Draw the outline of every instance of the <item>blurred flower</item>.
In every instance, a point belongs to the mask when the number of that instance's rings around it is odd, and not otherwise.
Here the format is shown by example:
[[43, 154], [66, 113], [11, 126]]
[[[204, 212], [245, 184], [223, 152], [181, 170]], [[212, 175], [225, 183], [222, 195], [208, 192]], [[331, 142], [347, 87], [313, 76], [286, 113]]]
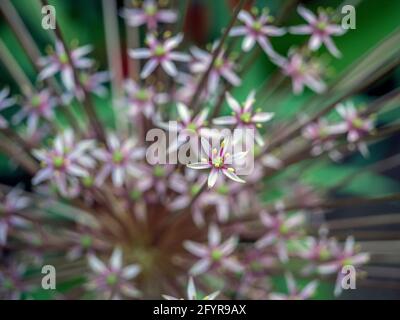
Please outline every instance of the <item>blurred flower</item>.
[[[7, 87], [5, 88], [3, 88], [0, 92], [0, 111], [5, 109], [15, 104], [16, 102], [17, 101], [13, 98], [7, 98], [10, 92], [9, 88]], [[4, 119], [0, 114], [0, 128], [4, 128], [8, 127], [8, 123], [6, 119]]]
[[234, 272], [241, 272], [243, 269], [240, 263], [239, 263], [231, 256], [237, 246], [238, 241], [237, 237], [233, 236], [221, 244], [221, 232], [215, 224], [210, 224], [208, 231], [208, 246], [188, 240], [184, 242], [184, 248], [194, 255], [201, 259], [192, 266], [189, 272], [194, 275], [199, 275], [204, 273], [211, 269], [221, 267]]
[[[219, 295], [219, 291], [214, 292], [209, 295], [204, 296], [202, 299], [200, 299], [198, 294], [192, 277], [190, 277], [189, 280], [187, 288], [187, 296], [188, 300], [213, 300]], [[183, 300], [185, 299], [180, 299], [167, 295], [163, 295], [163, 297], [167, 300]]]
[[173, 77], [177, 76], [178, 72], [176, 67], [173, 61], [186, 62], [190, 62], [190, 56], [184, 53], [173, 51], [183, 40], [183, 35], [179, 34], [164, 41], [160, 41], [152, 34], [148, 34], [146, 41], [149, 48], [133, 49], [129, 49], [129, 56], [134, 59], [150, 59], [144, 66], [140, 75], [142, 79], [146, 78], [160, 65], [169, 76]]
[[319, 49], [323, 42], [327, 48], [332, 55], [338, 58], [342, 55], [339, 51], [330, 36], [338, 36], [342, 35], [347, 31], [339, 25], [332, 23], [327, 13], [323, 11], [319, 12], [319, 15], [317, 16], [310, 11], [304, 7], [300, 5], [298, 8], [298, 12], [309, 24], [289, 28], [290, 32], [294, 34], [310, 34], [311, 36], [308, 45], [311, 50], [315, 51]]
[[178, 15], [174, 10], [165, 9], [161, 9], [157, 6], [157, 2], [154, 0], [145, 0], [143, 3], [142, 8], [138, 9], [139, 8], [124, 8], [121, 13], [121, 16], [126, 19], [128, 25], [132, 27], [138, 27], [142, 25], [146, 24], [149, 30], [156, 30], [158, 23], [172, 23], [176, 22]]
[[50, 77], [60, 72], [62, 81], [67, 90], [70, 91], [74, 90], [76, 85], [74, 78], [73, 67], [77, 69], [88, 69], [93, 65], [94, 61], [83, 56], [87, 55], [93, 48], [89, 45], [84, 46], [71, 50], [70, 55], [73, 62], [69, 61], [69, 58], [61, 41], [57, 39], [55, 45], [55, 53], [45, 57], [41, 57], [38, 62], [39, 66], [43, 67], [42, 71], [39, 73], [38, 78], [41, 81]]
[[[85, 91], [92, 93], [100, 97], [105, 97], [107, 94], [107, 89], [105, 83], [110, 80], [110, 75], [108, 71], [101, 71], [103, 72], [98, 72], [91, 74], [86, 72], [82, 72], [79, 76], [80, 81]], [[84, 94], [81, 88], [77, 88], [77, 96], [82, 99]]]
[[313, 297], [313, 295], [314, 295], [318, 285], [318, 281], [315, 280], [307, 284], [301, 291], [299, 290], [291, 273], [287, 273], [285, 276], [288, 290], [289, 291], [288, 295], [286, 295], [279, 293], [271, 293], [270, 295], [270, 299], [275, 300], [305, 300]]
[[246, 52], [250, 51], [254, 46], [256, 42], [258, 43], [267, 55], [274, 57], [279, 56], [273, 49], [269, 41], [269, 36], [280, 36], [284, 35], [286, 31], [282, 28], [274, 27], [276, 26], [269, 25], [270, 20], [270, 16], [268, 16], [267, 12], [263, 12], [258, 18], [254, 18], [249, 12], [243, 10], [238, 14], [238, 19], [244, 23], [244, 26], [237, 26], [232, 28], [229, 34], [231, 36], [244, 36], [244, 39], [242, 43], [242, 50]]
[[88, 288], [109, 299], [119, 299], [123, 296], [131, 297], [135, 298], [140, 296], [140, 291], [135, 288], [132, 284], [132, 279], [136, 277], [140, 273], [141, 269], [139, 265], [133, 264], [123, 267], [123, 258], [121, 249], [115, 248], [112, 254], [108, 265], [105, 264], [94, 255], [89, 255], [88, 260], [89, 266], [93, 273], [91, 280], [88, 284]]

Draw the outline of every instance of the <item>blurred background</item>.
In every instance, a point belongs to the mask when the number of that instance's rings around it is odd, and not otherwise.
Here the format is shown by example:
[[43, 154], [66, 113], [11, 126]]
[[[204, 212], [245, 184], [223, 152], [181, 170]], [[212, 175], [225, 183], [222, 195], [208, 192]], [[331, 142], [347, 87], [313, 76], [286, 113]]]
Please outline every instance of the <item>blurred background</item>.
[[[327, 219], [332, 235], [342, 239], [352, 233], [362, 245], [362, 249], [372, 253], [372, 263], [365, 268], [369, 276], [354, 290], [345, 291], [341, 298], [359, 299], [363, 298], [394, 299], [400, 298], [400, 202], [393, 202], [385, 205], [379, 204], [353, 207], [334, 211]], [[346, 183], [338, 190], [334, 191], [334, 195], [338, 198], [349, 196], [382, 196], [400, 191], [400, 157], [394, 157], [392, 167], [381, 170], [360, 172], [365, 168], [384, 159], [400, 154], [400, 136], [398, 135], [370, 146], [370, 158], [364, 158], [358, 153], [347, 157], [339, 164], [328, 162], [322, 162], [311, 170], [306, 170], [299, 176], [300, 180], [323, 190], [348, 176]], [[390, 0], [351, 1], [356, 4], [356, 29], [335, 40], [337, 46], [343, 54], [342, 59], [334, 59], [322, 50], [322, 57], [328, 67], [330, 77], [334, 79], [336, 75], [348, 67], [367, 51], [376, 45], [400, 26], [400, 1]], [[99, 71], [107, 68], [103, 14], [100, 0], [73, 1], [69, 0], [54, 0], [49, 2], [56, 7], [58, 23], [63, 27], [63, 32], [68, 42], [78, 41], [80, 45], [91, 43], [94, 47], [92, 56], [96, 58]], [[184, 19], [180, 22], [189, 41], [203, 47], [221, 34], [220, 30], [229, 23], [230, 12], [237, 1], [231, 0], [182, 0], [174, 2], [179, 6], [181, 15], [186, 12]], [[50, 31], [43, 30], [41, 26], [41, 13], [39, 1], [11, 0], [22, 17], [43, 54], [51, 42]], [[297, 3], [301, 2], [308, 8], [314, 11], [319, 7], [336, 7], [343, 5], [342, 1], [329, 0], [319, 1], [297, 1], [259, 0], [250, 2], [256, 5], [269, 7], [273, 15], [277, 12], [279, 6], [287, 6], [288, 14], [282, 25], [296, 25], [304, 23], [295, 10]], [[239, 97], [245, 97], [250, 90], [257, 87], [276, 67], [263, 55], [259, 55], [251, 66], [241, 87], [232, 92]], [[31, 80], [35, 81], [36, 73], [17, 40], [8, 26], [3, 16], [0, 20], [0, 36], [22, 68]], [[297, 97], [288, 95], [273, 99], [269, 102], [273, 107], [278, 121], [292, 119], [301, 112], [300, 107], [309, 96], [309, 92]], [[377, 83], [356, 97], [361, 102], [378, 97], [400, 86], [400, 68]], [[22, 182], [29, 186], [29, 182], [25, 173], [16, 168], [6, 157], [0, 154], [0, 184], [15, 185]], [[290, 47], [304, 42], [305, 36], [287, 36], [272, 40], [275, 50], [284, 56]], [[9, 86], [13, 94], [18, 93], [18, 88], [4, 67], [0, 62], [0, 87]], [[108, 121], [110, 117], [107, 106], [109, 101], [102, 99], [95, 102], [102, 118]], [[378, 127], [390, 120], [400, 119], [400, 108], [378, 119]], [[123, 44], [122, 52], [126, 47], [126, 30], [120, 18], [121, 40]], [[331, 298], [332, 287], [329, 284], [319, 298]], [[280, 190], [264, 190], [265, 198], [275, 197]], [[125, 54], [118, 58], [122, 59], [126, 75], [128, 62]], [[282, 279], [276, 279], [279, 285], [285, 286]], [[122, 7], [125, 1], [118, 1], [118, 5]], [[330, 226], [329, 219], [335, 220]], [[349, 217], [352, 224], [348, 225]]]

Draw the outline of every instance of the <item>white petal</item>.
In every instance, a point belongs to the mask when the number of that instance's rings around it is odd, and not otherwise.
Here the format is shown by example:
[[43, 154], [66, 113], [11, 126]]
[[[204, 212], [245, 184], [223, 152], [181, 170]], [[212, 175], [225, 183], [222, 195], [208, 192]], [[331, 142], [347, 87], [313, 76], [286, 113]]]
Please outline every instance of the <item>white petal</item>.
[[230, 179], [237, 182], [241, 183], [245, 183], [245, 181], [237, 176], [236, 174], [226, 169], [223, 169], [222, 171], [226, 177], [227, 176]]
[[211, 247], [215, 247], [219, 245], [221, 241], [221, 234], [218, 228], [215, 224], [211, 224], [208, 231], [208, 238], [209, 244]]
[[215, 184], [219, 176], [219, 170], [213, 168], [210, 172], [208, 178], [208, 188], [212, 188]]
[[159, 62], [158, 61], [154, 59], [150, 59], [144, 66], [140, 76], [142, 79], [146, 78], [156, 69], [159, 64]]
[[122, 250], [119, 248], [114, 249], [114, 250], [110, 259], [110, 266], [111, 266], [113, 270], [120, 270], [122, 266]]
[[93, 255], [89, 255], [88, 260], [89, 266], [95, 273], [99, 273], [100, 274], [107, 270], [107, 269], [103, 262]]

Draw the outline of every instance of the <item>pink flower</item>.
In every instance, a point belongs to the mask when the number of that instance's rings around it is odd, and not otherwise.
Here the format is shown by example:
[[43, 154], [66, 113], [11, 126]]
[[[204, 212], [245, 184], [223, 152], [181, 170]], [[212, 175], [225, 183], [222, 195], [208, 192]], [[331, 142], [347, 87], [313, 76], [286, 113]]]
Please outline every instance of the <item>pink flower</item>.
[[319, 119], [318, 121], [309, 124], [304, 128], [302, 133], [304, 137], [308, 140], [310, 140], [313, 146], [311, 152], [312, 155], [316, 156], [321, 154], [325, 151], [331, 151], [334, 147], [334, 139], [333, 134], [335, 133], [324, 119]]
[[126, 99], [125, 99], [129, 109], [128, 112], [129, 116], [134, 117], [139, 113], [144, 114], [147, 118], [151, 118], [155, 113], [157, 104], [165, 104], [168, 100], [168, 95], [161, 93], [157, 93], [155, 89], [151, 86], [140, 87], [136, 82], [130, 79], [124, 82], [124, 86], [126, 94]]
[[203, 158], [201, 162], [188, 164], [187, 167], [194, 169], [211, 169], [208, 179], [208, 187], [211, 188], [215, 185], [219, 176], [220, 176], [222, 172], [225, 176], [234, 181], [242, 183], [245, 183], [245, 181], [238, 177], [235, 173], [235, 169], [227, 165], [233, 165], [233, 162], [244, 158], [247, 154], [247, 152], [241, 152], [232, 155], [226, 151], [230, 148], [230, 140], [226, 140], [222, 141], [221, 145], [219, 150], [212, 148], [207, 139], [201, 138], [202, 147], [206, 154], [208, 158]]
[[35, 93], [30, 96], [26, 97], [25, 101], [22, 106], [22, 109], [14, 115], [13, 120], [14, 124], [20, 123], [23, 119], [27, 118], [27, 125], [30, 131], [35, 131], [38, 127], [39, 119], [43, 118], [49, 120], [53, 120], [55, 115], [54, 110], [57, 104], [57, 99], [51, 96], [50, 91], [45, 89], [37, 93]]
[[232, 28], [229, 34], [231, 36], [245, 36], [242, 45], [242, 50], [246, 52], [250, 51], [254, 46], [256, 42], [260, 45], [267, 55], [275, 57], [279, 55], [273, 50], [273, 49], [269, 41], [269, 36], [281, 36], [285, 34], [285, 30], [268, 24], [270, 18], [265, 12], [261, 14], [258, 18], [254, 18], [249, 12], [243, 10], [238, 14], [238, 19], [244, 23], [244, 26], [238, 26]]
[[289, 291], [287, 295], [279, 293], [271, 293], [270, 295], [270, 299], [275, 300], [306, 300], [313, 297], [313, 295], [314, 295], [318, 285], [318, 281], [313, 281], [309, 283], [300, 291], [297, 285], [296, 284], [292, 274], [287, 272], [285, 276], [288, 290]]
[[273, 216], [270, 214], [264, 211], [260, 213], [260, 219], [262, 223], [268, 230], [266, 234], [256, 242], [255, 246], [259, 249], [273, 245], [276, 247], [279, 257], [282, 262], [288, 262], [287, 242], [288, 240], [297, 238], [300, 234], [301, 228], [305, 220], [303, 214], [299, 213], [294, 214], [288, 217], [284, 211], [283, 205], [278, 204], [277, 206], [278, 214]]
[[[235, 86], [239, 86], [241, 84], [241, 80], [238, 76], [234, 71], [235, 64], [228, 58], [224, 57], [224, 52], [222, 49], [218, 56], [215, 60], [212, 68], [209, 75], [207, 88], [208, 92], [214, 92], [218, 87], [219, 82], [221, 77], [228, 81], [231, 85]], [[209, 66], [212, 61], [212, 54], [195, 47], [190, 50], [194, 58], [194, 62], [190, 64], [191, 71], [196, 74], [206, 72]]]
[[94, 147], [94, 141], [90, 140], [85, 140], [75, 143], [72, 130], [66, 130], [63, 134], [59, 135], [54, 139], [53, 148], [49, 150], [42, 149], [32, 151], [35, 157], [42, 162], [43, 168], [37, 172], [32, 181], [35, 185], [47, 180], [54, 182], [62, 195], [68, 197], [75, 197], [79, 191], [79, 179], [89, 175], [88, 169], [95, 167], [95, 161], [89, 154], [90, 150]]
[[8, 234], [10, 229], [23, 227], [27, 225], [29, 222], [22, 217], [16, 214], [28, 207], [30, 201], [28, 197], [23, 196], [22, 190], [16, 186], [12, 190], [2, 197], [0, 204], [0, 245], [2, 246], [6, 245], [7, 241]]
[[[55, 53], [46, 57], [41, 57], [38, 62], [39, 65], [44, 68], [39, 74], [38, 77], [39, 80], [43, 80], [48, 78], [60, 72], [62, 81], [67, 90], [70, 91], [74, 90], [76, 86], [72, 67], [64, 47], [60, 40], [56, 40], [55, 49]], [[81, 47], [71, 50], [70, 55], [71, 53], [72, 65], [77, 69], [86, 69], [90, 68], [94, 64], [93, 60], [85, 57], [93, 48], [89, 45]]]
[[157, 28], [157, 23], [172, 23], [176, 22], [177, 18], [177, 14], [174, 10], [162, 9], [157, 8], [157, 2], [153, 0], [144, 0], [141, 10], [136, 8], [132, 9], [124, 8], [121, 14], [122, 17], [126, 19], [129, 26], [136, 27], [146, 24], [148, 29], [153, 30]]
[[145, 65], [141, 73], [141, 78], [146, 78], [160, 65], [169, 76], [174, 77], [179, 73], [173, 61], [186, 62], [190, 62], [190, 56], [186, 54], [175, 51], [172, 51], [183, 41], [183, 35], [179, 34], [164, 41], [158, 40], [153, 34], [149, 34], [146, 40], [149, 48], [133, 49], [129, 49], [129, 56], [134, 59], [150, 59]]
[[128, 176], [138, 176], [140, 172], [135, 161], [141, 159], [144, 155], [145, 152], [143, 148], [136, 147], [136, 141], [133, 139], [128, 139], [122, 142], [115, 134], [111, 133], [107, 135], [107, 148], [98, 148], [93, 151], [93, 156], [102, 162], [103, 166], [95, 180], [95, 185], [101, 185], [111, 173], [113, 185], [120, 188], [127, 180]]
[[318, 93], [325, 91], [326, 87], [320, 76], [320, 71], [317, 67], [317, 65], [313, 64], [312, 61], [307, 61], [303, 55], [298, 52], [290, 53], [288, 59], [284, 58], [274, 59], [273, 60], [282, 70], [283, 74], [287, 76], [292, 78], [292, 82], [293, 90], [294, 94], [301, 94], [303, 91], [305, 86]]
[[[100, 97], [105, 97], [107, 94], [107, 89], [104, 84], [110, 79], [110, 74], [106, 71], [102, 71], [104, 72], [99, 72], [91, 74], [86, 72], [82, 72], [79, 76], [80, 82], [85, 90], [94, 94]], [[83, 95], [82, 88], [77, 88], [77, 96], [82, 99]]]
[[329, 17], [326, 12], [321, 11], [318, 16], [314, 15], [311, 11], [302, 6], [298, 6], [298, 12], [308, 23], [308, 25], [303, 25], [290, 28], [290, 32], [294, 34], [310, 34], [311, 36], [308, 45], [311, 50], [314, 51], [318, 50], [323, 42], [327, 48], [332, 55], [338, 58], [342, 55], [332, 40], [331, 36], [338, 36], [343, 35], [346, 31], [339, 25], [332, 23]]
[[239, 272], [243, 271], [243, 267], [232, 257], [232, 254], [236, 248], [238, 241], [237, 237], [233, 236], [221, 244], [221, 235], [220, 231], [216, 225], [211, 224], [208, 233], [208, 246], [191, 241], [184, 241], [184, 247], [191, 253], [201, 259], [193, 265], [190, 270], [190, 274], [197, 275], [201, 274], [211, 269], [222, 267], [233, 272]]
[[230, 108], [233, 111], [232, 116], [225, 116], [214, 119], [213, 123], [217, 125], [234, 125], [241, 128], [250, 128], [255, 129], [255, 137], [256, 141], [260, 146], [264, 145], [264, 140], [260, 134], [257, 129], [261, 127], [261, 123], [267, 122], [273, 118], [274, 113], [261, 112], [260, 110], [253, 110], [253, 106], [255, 102], [255, 90], [251, 91], [243, 105], [233, 98], [229, 92], [226, 92], [226, 99]]
[[[17, 101], [13, 98], [7, 98], [10, 92], [9, 88], [5, 87], [7, 88], [3, 88], [0, 92], [0, 111], [5, 109], [15, 104], [16, 102]], [[4, 128], [8, 127], [8, 124], [6, 120], [1, 115], [0, 118], [0, 128]]]
[[[188, 300], [213, 300], [218, 296], [220, 292], [218, 291], [217, 291], [205, 296], [201, 299], [198, 294], [192, 277], [190, 277], [189, 280], [187, 288], [187, 296]], [[185, 299], [180, 299], [167, 295], [163, 295], [164, 299], [169, 300], [183, 300]]]
[[88, 260], [89, 266], [93, 273], [91, 280], [88, 284], [88, 288], [96, 291], [107, 299], [119, 299], [123, 296], [132, 297], [136, 297], [140, 296], [140, 291], [135, 288], [132, 284], [132, 279], [136, 277], [141, 271], [141, 267], [135, 264], [133, 264], [123, 267], [123, 258], [121, 249], [115, 248], [112, 254], [108, 265], [105, 264], [94, 255], [89, 255]]

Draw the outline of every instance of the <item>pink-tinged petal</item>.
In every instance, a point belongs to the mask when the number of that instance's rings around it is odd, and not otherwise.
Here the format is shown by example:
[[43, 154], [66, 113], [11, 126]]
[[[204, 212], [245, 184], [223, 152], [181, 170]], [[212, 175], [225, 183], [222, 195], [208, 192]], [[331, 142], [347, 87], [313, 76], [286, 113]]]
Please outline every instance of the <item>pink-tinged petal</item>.
[[242, 152], [238, 152], [229, 157], [228, 156], [228, 160], [232, 163], [236, 161], [239, 161], [247, 157], [247, 156], [249, 152], [248, 151], [244, 151]]
[[318, 273], [323, 274], [321, 275], [326, 275], [336, 273], [340, 267], [340, 265], [336, 262], [332, 262], [328, 263], [322, 264], [321, 265], [317, 267]]
[[275, 58], [280, 56], [274, 51], [270, 42], [268, 39], [262, 36], [259, 36], [257, 39], [258, 42], [261, 47], [266, 54], [272, 58]]
[[162, 295], [162, 297], [166, 300], [181, 300], [179, 299], [178, 298], [167, 295]]
[[208, 188], [212, 188], [215, 184], [219, 176], [219, 170], [213, 168], [210, 172], [208, 178]]
[[266, 122], [270, 120], [274, 117], [274, 113], [270, 113], [262, 112], [261, 113], [257, 113], [251, 118], [252, 122]]
[[236, 117], [232, 116], [221, 116], [223, 117], [219, 117], [212, 120], [212, 123], [216, 125], [234, 125], [238, 122]]
[[176, 198], [169, 203], [169, 208], [172, 210], [180, 210], [187, 207], [189, 204], [191, 200], [190, 197], [186, 196], [177, 196]]
[[238, 238], [236, 237], [230, 237], [230, 238], [220, 245], [219, 249], [221, 253], [225, 256], [227, 256], [233, 253], [236, 248], [238, 244]]
[[244, 38], [242, 44], [242, 49], [244, 52], [248, 52], [249, 51], [254, 47], [256, 40], [256, 39], [253, 35], [249, 35], [245, 37]]
[[370, 259], [370, 255], [367, 253], [360, 253], [348, 259], [351, 264], [355, 266], [357, 265], [361, 265], [367, 263]]
[[173, 23], [177, 21], [177, 18], [178, 16], [176, 12], [172, 10], [159, 10], [157, 16], [157, 17], [160, 22], [169, 23]]
[[244, 26], [237, 26], [232, 28], [229, 33], [229, 36], [235, 37], [236, 36], [241, 36], [247, 34], [247, 28]]
[[101, 186], [107, 177], [110, 173], [112, 169], [113, 168], [109, 165], [104, 165], [100, 171], [97, 175], [95, 181], [95, 185], [97, 186]]
[[284, 28], [280, 28], [272, 26], [266, 26], [262, 27], [261, 31], [265, 34], [269, 36], [281, 36], [285, 34], [286, 34], [286, 30]]
[[114, 133], [110, 133], [107, 137], [107, 144], [108, 146], [111, 150], [115, 150], [120, 148], [120, 142], [118, 138]]
[[210, 144], [207, 138], [203, 137], [201, 137], [200, 140], [203, 151], [205, 152], [208, 157], [210, 157], [212, 156], [211, 152], [212, 154], [212, 149]]
[[358, 131], [354, 130], [350, 130], [352, 131], [349, 131], [348, 136], [348, 141], [351, 142], [355, 142], [360, 139], [360, 135]]
[[234, 86], [239, 86], [241, 83], [241, 79], [229, 68], [222, 68], [220, 72], [221, 72], [222, 76], [231, 84]]
[[40, 72], [38, 76], [38, 80], [41, 81], [50, 77], [57, 73], [60, 70], [58, 65], [56, 64], [50, 64], [49, 66], [45, 68]]
[[116, 167], [112, 172], [112, 179], [114, 186], [119, 187], [120, 187], [123, 185], [124, 179], [124, 172], [123, 168], [119, 167]]
[[209, 227], [208, 234], [208, 241], [210, 246], [212, 247], [216, 247], [220, 244], [221, 240], [221, 234], [218, 228], [215, 224], [211, 224]]
[[76, 59], [86, 55], [92, 51], [93, 49], [92, 45], [86, 45], [81, 47], [80, 47], [76, 49], [72, 50], [71, 55], [72, 59]]
[[229, 92], [225, 92], [227, 93], [225, 94], [227, 102], [230, 108], [236, 113], [240, 113], [241, 109], [241, 107], [239, 103], [235, 100]]
[[306, 75], [304, 80], [308, 87], [309, 87], [314, 91], [318, 93], [321, 93], [325, 91], [326, 90], [326, 86], [324, 82], [321, 80], [317, 79], [314, 77], [310, 75]]
[[313, 12], [312, 14], [312, 12], [301, 5], [299, 6], [298, 6], [297, 10], [300, 16], [301, 15], [308, 23], [312, 24], [316, 23], [317, 19], [317, 18]]
[[43, 168], [45, 169], [41, 169], [34, 177], [32, 181], [33, 184], [36, 185], [44, 181], [49, 179], [52, 175], [52, 170], [49, 168]]
[[222, 266], [226, 269], [232, 272], [239, 273], [243, 271], [244, 269], [242, 265], [234, 259], [229, 258], [227, 259], [223, 259], [221, 262]]
[[88, 176], [88, 171], [84, 169], [77, 165], [71, 164], [67, 167], [67, 172], [72, 175], [80, 177], [83, 177]]
[[292, 80], [293, 92], [296, 95], [301, 94], [303, 92], [304, 88], [304, 84], [302, 80], [300, 79], [296, 79], [296, 78]]
[[355, 243], [354, 237], [350, 236], [349, 237], [348, 236], [344, 245], [344, 254], [347, 255], [352, 255], [354, 251], [354, 247]]
[[244, 10], [241, 10], [238, 15], [238, 19], [245, 23], [246, 25], [251, 26], [253, 25], [254, 21], [254, 19], [250, 13]]
[[312, 35], [309, 41], [308, 48], [309, 46], [310, 50], [314, 51], [318, 50], [321, 46], [322, 42], [321, 36], [319, 35]]
[[74, 78], [73, 71], [71, 67], [68, 67], [61, 71], [61, 78], [63, 83], [67, 90], [72, 91], [75, 87], [75, 83]]
[[335, 44], [331, 38], [329, 37], [325, 37], [323, 41], [325, 44], [328, 50], [334, 57], [339, 58], [342, 56], [341, 52], [338, 50]]
[[130, 49], [128, 52], [129, 56], [134, 59], [146, 59], [151, 57], [151, 51], [148, 49], [144, 48], [141, 48], [137, 49]]
[[189, 279], [187, 290], [187, 296], [189, 300], [195, 300], [197, 299], [197, 295], [196, 290], [193, 279], [191, 276]]
[[260, 213], [260, 221], [261, 221], [263, 225], [270, 228], [274, 226], [275, 222], [275, 219], [268, 213], [264, 211]]
[[300, 294], [300, 297], [303, 299], [308, 299], [312, 297], [315, 293], [318, 286], [318, 281], [315, 280], [307, 284], [303, 289]]
[[141, 267], [137, 265], [130, 265], [122, 269], [122, 277], [129, 280], [134, 278], [140, 273], [141, 269]]
[[0, 101], [1, 101], [6, 98], [9, 94], [10, 93], [10, 89], [7, 87], [3, 88], [0, 92]]
[[141, 10], [133, 9], [127, 9], [125, 8], [121, 13], [121, 17], [125, 18], [126, 20], [128, 25], [132, 27], [137, 27], [143, 25], [146, 21], [146, 17], [142, 12]]
[[338, 36], [345, 34], [348, 31], [344, 29], [339, 25], [329, 25], [326, 27], [326, 31], [330, 34], [332, 34]]
[[235, 173], [230, 171], [231, 170], [223, 169], [222, 170], [223, 174], [230, 179], [236, 182], [243, 183], [247, 182], [246, 181], [238, 177]]
[[161, 63], [162, 67], [167, 74], [172, 77], [173, 77], [177, 76], [178, 72], [178, 71], [174, 63], [169, 60], [163, 60]]
[[288, 218], [284, 223], [286, 227], [290, 229], [300, 226], [305, 222], [305, 218], [303, 214], [298, 213]]
[[274, 300], [288, 300], [287, 296], [283, 295], [285, 294], [276, 293], [272, 293], [269, 295], [269, 299]]
[[313, 28], [311, 26], [307, 25], [299, 25], [301, 26], [290, 27], [289, 29], [290, 33], [295, 34], [301, 35], [312, 34], [313, 32]]
[[212, 166], [207, 162], [199, 162], [197, 163], [193, 163], [187, 164], [187, 168], [188, 166], [189, 168], [199, 170], [204, 169], [208, 169]]
[[202, 126], [207, 118], [209, 113], [209, 109], [203, 109], [198, 116], [195, 117], [194, 122], [197, 126]]
[[115, 248], [117, 249], [114, 249], [111, 257], [110, 258], [110, 265], [111, 267], [114, 271], [119, 270], [122, 268], [122, 250], [119, 248]]
[[168, 57], [172, 60], [183, 62], [190, 62], [191, 58], [188, 54], [177, 52], [172, 52], [170, 53], [169, 53]]
[[103, 262], [93, 255], [89, 255], [88, 259], [89, 267], [96, 273], [101, 274], [107, 271], [107, 269]]
[[295, 281], [292, 274], [288, 272], [288, 273], [285, 274], [285, 277], [288, 290], [290, 295], [296, 294], [297, 290]]
[[209, 252], [208, 248], [205, 246], [201, 244], [191, 241], [188, 240], [183, 243], [184, 248], [188, 251], [194, 255], [198, 257], [204, 257], [208, 256]]
[[164, 49], [168, 51], [170, 51], [176, 47], [182, 42], [183, 38], [183, 34], [181, 33], [177, 34], [177, 35], [166, 40], [164, 44]]
[[195, 275], [193, 276], [199, 275], [205, 272], [209, 269], [211, 265], [211, 261], [208, 259], [201, 259], [193, 265], [189, 271], [190, 274]]
[[275, 234], [271, 233], [267, 235], [258, 240], [255, 244], [255, 247], [259, 249], [263, 249], [261, 248], [267, 247], [271, 245], [276, 241], [276, 237]]
[[285, 241], [278, 241], [277, 246], [277, 250], [278, 256], [281, 262], [286, 263], [289, 259], [286, 245]]
[[159, 62], [155, 59], [150, 59], [145, 65], [142, 70], [140, 77], [143, 79], [147, 78], [157, 67], [159, 64]]
[[181, 103], [177, 103], [177, 108], [178, 114], [182, 121], [186, 123], [190, 122], [191, 118], [191, 114], [189, 110], [185, 104]]

